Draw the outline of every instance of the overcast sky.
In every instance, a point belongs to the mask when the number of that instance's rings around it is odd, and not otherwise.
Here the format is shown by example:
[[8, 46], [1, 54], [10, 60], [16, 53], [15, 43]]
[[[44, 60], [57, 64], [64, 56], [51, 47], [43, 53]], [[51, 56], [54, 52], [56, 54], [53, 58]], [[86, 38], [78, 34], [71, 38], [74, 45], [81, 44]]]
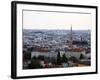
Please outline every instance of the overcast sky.
[[72, 28], [78, 30], [84, 30], [91, 29], [91, 14], [86, 14], [72, 13], [64, 13], [50, 12], [45, 12], [31, 11], [23, 11], [23, 28], [26, 29], [70, 29], [70, 28], [72, 24]]

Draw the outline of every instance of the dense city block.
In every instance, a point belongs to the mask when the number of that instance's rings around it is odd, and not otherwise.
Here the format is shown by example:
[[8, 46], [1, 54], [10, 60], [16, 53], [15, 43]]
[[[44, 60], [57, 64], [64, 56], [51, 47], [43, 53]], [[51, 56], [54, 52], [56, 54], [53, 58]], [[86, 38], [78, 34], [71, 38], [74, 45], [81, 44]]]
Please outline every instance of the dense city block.
[[89, 30], [74, 30], [73, 31], [72, 26], [70, 30], [51, 30], [43, 29], [37, 30], [27, 29], [23, 29], [23, 69], [32, 69], [51, 68], [55, 68], [72, 67], [81, 67], [90, 66], [91, 64], [91, 31]]

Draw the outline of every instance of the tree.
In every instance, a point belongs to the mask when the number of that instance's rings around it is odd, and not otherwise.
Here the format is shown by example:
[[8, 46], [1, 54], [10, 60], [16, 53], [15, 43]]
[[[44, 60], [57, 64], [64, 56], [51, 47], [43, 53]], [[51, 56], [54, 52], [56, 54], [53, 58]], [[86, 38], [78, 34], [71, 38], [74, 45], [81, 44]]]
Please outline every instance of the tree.
[[65, 54], [63, 54], [62, 58], [62, 62], [67, 62], [68, 60]]
[[44, 60], [44, 56], [40, 55], [36, 58], [39, 60]]
[[38, 58], [35, 56], [33, 56], [32, 59], [36, 60]]
[[30, 60], [31, 58], [31, 52], [27, 51], [25, 51], [27, 52], [23, 51], [23, 59], [26, 60]]
[[84, 59], [84, 55], [82, 53], [80, 56], [80, 59]]
[[61, 65], [59, 64], [61, 64], [61, 60], [60, 51], [58, 51], [57, 58], [57, 64]]
[[79, 60], [75, 57], [73, 56], [68, 59], [73, 62], [77, 62]]
[[39, 62], [40, 61], [36, 60], [32, 59], [31, 61], [31, 65], [30, 63], [28, 67], [29, 67], [29, 69], [42, 68], [42, 67]]
[[56, 59], [52, 57], [51, 60], [51, 62], [52, 64], [56, 64]]

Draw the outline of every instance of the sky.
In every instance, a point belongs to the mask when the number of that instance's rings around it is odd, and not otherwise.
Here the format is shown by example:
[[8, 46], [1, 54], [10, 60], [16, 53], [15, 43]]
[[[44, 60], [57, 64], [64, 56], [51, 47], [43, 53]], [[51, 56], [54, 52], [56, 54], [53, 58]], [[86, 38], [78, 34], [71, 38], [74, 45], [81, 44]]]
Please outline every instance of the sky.
[[69, 13], [65, 12], [67, 13], [52, 12], [37, 11], [23, 11], [23, 29], [65, 29], [67, 30], [71, 28], [71, 25], [73, 29], [78, 30], [86, 30], [91, 29], [91, 24], [92, 26], [91, 22], [92, 18], [91, 20], [91, 14], [85, 14], [73, 13]]

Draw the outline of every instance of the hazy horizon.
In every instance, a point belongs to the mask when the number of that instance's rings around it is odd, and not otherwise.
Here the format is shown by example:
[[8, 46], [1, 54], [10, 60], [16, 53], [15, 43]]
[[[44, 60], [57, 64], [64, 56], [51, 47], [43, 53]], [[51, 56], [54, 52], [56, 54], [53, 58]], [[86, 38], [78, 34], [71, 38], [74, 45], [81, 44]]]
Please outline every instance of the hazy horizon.
[[[25, 30], [72, 30], [70, 29], [22, 29]], [[73, 30], [77, 31], [75, 30], [84, 31], [91, 31], [91, 29], [71, 29]]]

